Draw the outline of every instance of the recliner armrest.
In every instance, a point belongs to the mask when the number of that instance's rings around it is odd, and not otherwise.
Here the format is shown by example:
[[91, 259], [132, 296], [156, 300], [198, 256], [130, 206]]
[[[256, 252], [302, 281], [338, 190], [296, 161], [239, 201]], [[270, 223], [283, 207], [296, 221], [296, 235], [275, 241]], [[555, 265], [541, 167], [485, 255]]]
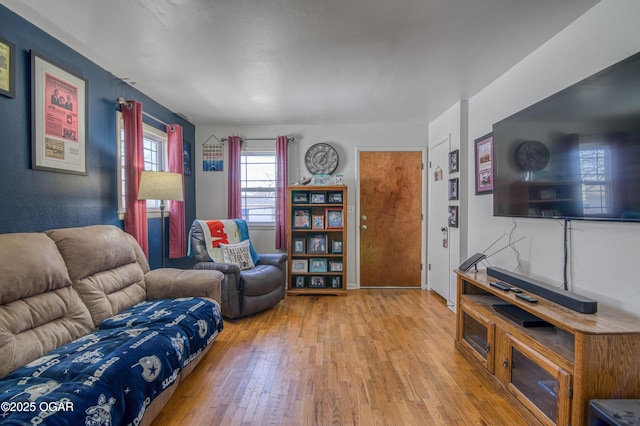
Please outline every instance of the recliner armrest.
[[224, 274], [240, 274], [240, 269], [237, 265], [228, 263], [210, 262], [198, 262], [194, 267], [195, 270], [212, 270], [219, 271]]
[[259, 254], [260, 259], [258, 263], [259, 264], [273, 265], [274, 266], [280, 267], [280, 264], [285, 263], [288, 258], [286, 254], [278, 253], [272, 254]]
[[152, 300], [181, 297], [206, 297], [221, 302], [221, 285], [224, 275], [218, 271], [212, 270], [184, 270], [172, 268], [162, 268], [153, 270], [145, 274], [145, 278], [147, 293], [147, 300]]

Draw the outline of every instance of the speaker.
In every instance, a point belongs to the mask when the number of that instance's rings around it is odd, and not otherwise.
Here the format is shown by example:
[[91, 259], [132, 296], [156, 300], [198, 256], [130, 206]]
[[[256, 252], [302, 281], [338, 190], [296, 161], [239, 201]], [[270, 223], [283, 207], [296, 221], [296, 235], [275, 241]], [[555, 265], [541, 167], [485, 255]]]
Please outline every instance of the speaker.
[[581, 313], [588, 314], [592, 314], [597, 312], [597, 301], [583, 296], [560, 289], [558, 289], [538, 281], [497, 267], [487, 267], [487, 275], [495, 278], [545, 298], [566, 307]]

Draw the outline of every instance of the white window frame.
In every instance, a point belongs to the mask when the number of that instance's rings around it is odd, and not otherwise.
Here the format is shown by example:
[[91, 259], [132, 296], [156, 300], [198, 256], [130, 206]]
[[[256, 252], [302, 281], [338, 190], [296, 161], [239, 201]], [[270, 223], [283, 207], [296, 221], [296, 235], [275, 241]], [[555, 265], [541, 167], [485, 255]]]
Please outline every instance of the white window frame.
[[[248, 225], [254, 228], [259, 227], [274, 228], [276, 215], [275, 211], [276, 205], [277, 170], [277, 161], [275, 147], [273, 143], [266, 144], [253, 142], [253, 144], [245, 143], [242, 149], [241, 158], [241, 192], [243, 219], [247, 220]], [[266, 156], [273, 157], [273, 180], [264, 180], [270, 184], [257, 187], [247, 187], [247, 178], [249, 177], [246, 168], [246, 159], [252, 156]], [[273, 209], [272, 221], [251, 221], [249, 216], [245, 218], [246, 202], [249, 198], [246, 196], [251, 192], [273, 192], [273, 204], [269, 204], [265, 207]]]
[[[145, 170], [161, 171], [167, 169], [168, 138], [167, 133], [143, 122], [144, 158]], [[118, 161], [117, 168], [118, 196], [118, 215], [121, 221], [124, 219], [124, 215], [126, 210], [124, 197], [125, 179], [124, 172], [125, 160], [124, 155], [123, 124], [122, 113], [116, 110], [117, 151], [117, 157]], [[159, 200], [147, 200], [147, 214], [149, 218], [160, 217]], [[153, 152], [154, 143], [161, 148], [158, 152]], [[165, 211], [165, 216], [168, 216], [168, 211]]]

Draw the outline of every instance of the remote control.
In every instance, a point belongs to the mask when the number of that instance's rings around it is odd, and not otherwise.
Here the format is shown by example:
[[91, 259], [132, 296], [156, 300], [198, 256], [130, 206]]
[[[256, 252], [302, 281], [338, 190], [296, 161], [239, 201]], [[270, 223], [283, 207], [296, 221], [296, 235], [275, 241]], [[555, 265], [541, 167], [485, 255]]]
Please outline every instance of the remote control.
[[514, 292], [515, 293], [522, 293], [522, 290], [516, 287], [510, 287], [510, 291]]
[[516, 294], [516, 298], [517, 297], [526, 301], [530, 303], [537, 303], [538, 301], [539, 300], [535, 298], [525, 294]]
[[511, 287], [505, 283], [500, 281], [496, 281], [498, 282], [490, 282], [490, 285], [504, 291], [509, 291]]

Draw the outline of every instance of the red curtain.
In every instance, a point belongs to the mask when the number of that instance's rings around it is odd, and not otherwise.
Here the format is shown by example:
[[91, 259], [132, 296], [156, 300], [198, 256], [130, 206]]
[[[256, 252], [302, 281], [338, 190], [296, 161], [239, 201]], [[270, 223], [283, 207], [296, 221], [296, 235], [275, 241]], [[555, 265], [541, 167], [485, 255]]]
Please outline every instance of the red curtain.
[[[185, 216], [184, 201], [177, 201], [173, 200], [169, 202], [169, 210], [170, 214], [169, 223], [169, 258], [180, 258], [186, 256], [187, 249]], [[179, 124], [166, 125], [166, 130], [168, 137], [168, 171], [178, 173], [182, 176], [183, 200], [184, 198], [184, 179], [183, 136], [183, 129]]]
[[228, 183], [228, 219], [242, 219], [241, 189], [241, 151], [242, 139], [238, 136], [228, 136], [228, 160], [229, 164]]
[[125, 197], [126, 209], [123, 229], [135, 238], [148, 258], [148, 234], [146, 200], [138, 200], [138, 190], [141, 173], [144, 169], [142, 114], [142, 104], [135, 101], [127, 101], [122, 107], [124, 130], [125, 160]]
[[286, 194], [288, 178], [288, 138], [285, 136], [278, 136], [276, 140], [276, 216], [275, 249], [287, 249], [286, 211]]

